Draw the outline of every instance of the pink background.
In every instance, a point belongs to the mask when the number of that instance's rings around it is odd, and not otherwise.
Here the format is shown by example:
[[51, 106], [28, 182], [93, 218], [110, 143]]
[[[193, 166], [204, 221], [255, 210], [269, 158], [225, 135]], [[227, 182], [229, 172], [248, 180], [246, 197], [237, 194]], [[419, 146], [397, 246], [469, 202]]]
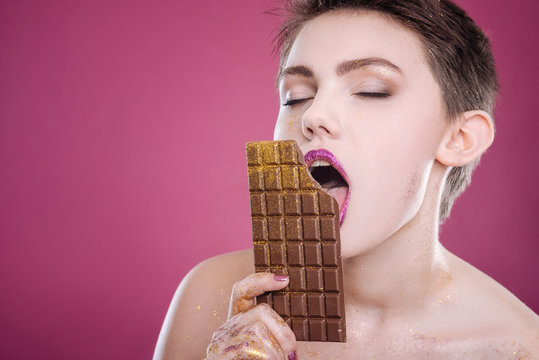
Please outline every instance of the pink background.
[[[277, 19], [261, 13], [275, 6], [273, 0], [153, 1], [1, 1], [0, 5], [0, 202], [1, 206], [0, 249], [0, 359], [150, 359], [167, 308], [177, 285], [189, 269], [205, 258], [250, 246], [250, 222], [244, 147], [246, 141], [270, 139], [278, 103], [273, 84], [278, 59], [271, 55], [270, 42]], [[506, 286], [533, 309], [539, 311], [538, 245], [534, 227], [539, 218], [539, 179], [536, 144], [539, 129], [537, 48], [533, 40], [538, 33], [538, 3], [532, 0], [520, 1], [517, 6], [505, 0], [459, 1], [492, 37], [502, 88], [497, 114], [498, 136], [475, 175], [471, 188], [459, 200], [441, 235], [443, 244]]]

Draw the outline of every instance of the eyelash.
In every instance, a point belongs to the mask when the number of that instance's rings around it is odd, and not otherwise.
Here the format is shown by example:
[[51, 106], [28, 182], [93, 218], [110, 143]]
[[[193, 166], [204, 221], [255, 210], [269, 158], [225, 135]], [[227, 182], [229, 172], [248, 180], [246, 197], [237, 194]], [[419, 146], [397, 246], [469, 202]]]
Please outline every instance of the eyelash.
[[[376, 99], [381, 99], [389, 97], [391, 95], [388, 93], [366, 92], [361, 92], [359, 93], [355, 93], [354, 95]], [[301, 103], [310, 99], [312, 98], [304, 98], [302, 99], [296, 99], [290, 100], [283, 104], [281, 105], [287, 107], [288, 107]]]
[[292, 106], [299, 103], [306, 101], [311, 98], [305, 98], [303, 99], [296, 99], [290, 100], [286, 102], [283, 104], [282, 105], [287, 107]]
[[359, 92], [361, 93], [356, 93], [353, 95], [358, 95], [360, 96], [374, 98], [386, 98], [390, 96], [390, 94], [388, 93], [369, 92]]

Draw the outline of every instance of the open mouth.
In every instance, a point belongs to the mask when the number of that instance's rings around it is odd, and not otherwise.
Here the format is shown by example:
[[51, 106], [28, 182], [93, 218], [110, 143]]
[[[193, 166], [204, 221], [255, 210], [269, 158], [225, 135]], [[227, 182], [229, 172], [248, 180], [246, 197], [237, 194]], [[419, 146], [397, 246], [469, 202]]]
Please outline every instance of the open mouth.
[[343, 223], [346, 216], [347, 209], [350, 193], [348, 180], [345, 172], [342, 166], [331, 152], [325, 149], [311, 150], [305, 154], [305, 161], [313, 178], [316, 180], [327, 193], [336, 199], [339, 205], [340, 217], [340, 226]]

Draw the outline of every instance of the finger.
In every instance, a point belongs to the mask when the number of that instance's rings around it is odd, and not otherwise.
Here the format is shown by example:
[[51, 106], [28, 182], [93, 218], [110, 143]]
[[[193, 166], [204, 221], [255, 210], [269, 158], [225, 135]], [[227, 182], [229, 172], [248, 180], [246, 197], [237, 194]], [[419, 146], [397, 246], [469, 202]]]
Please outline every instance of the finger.
[[284, 275], [279, 275], [263, 272], [261, 273], [254, 273], [234, 284], [231, 297], [228, 317], [229, 319], [233, 316], [249, 309], [254, 306], [253, 299], [257, 296], [262, 294], [265, 292], [279, 290], [287, 286], [289, 282], [288, 276]]
[[257, 322], [248, 326], [246, 332], [237, 337], [229, 339], [224, 343], [219, 344], [213, 343], [207, 348], [207, 360], [249, 359], [285, 359], [283, 351], [273, 336], [264, 324], [258, 320]]
[[[268, 304], [259, 304], [247, 312], [248, 316], [253, 318], [256, 324], [260, 322], [265, 325], [284, 353], [287, 356], [296, 350], [296, 339], [294, 334], [290, 327], [285, 322]], [[269, 338], [268, 341], [272, 341]]]
[[236, 315], [225, 324], [214, 332], [211, 342], [206, 351], [207, 359], [229, 359], [246, 358], [281, 359], [285, 358], [284, 353], [279, 343], [271, 332], [262, 318], [266, 315], [254, 308], [250, 310]]
[[253, 351], [250, 349], [246, 349], [246, 353], [250, 355], [256, 354], [259, 350], [262, 354], [258, 354], [260, 358], [269, 359], [281, 359], [285, 358], [283, 349], [282, 348], [265, 323], [261, 321], [257, 321], [251, 325], [246, 333], [250, 336], [253, 334], [256, 334], [256, 340], [250, 342], [250, 346], [254, 347], [255, 351]]

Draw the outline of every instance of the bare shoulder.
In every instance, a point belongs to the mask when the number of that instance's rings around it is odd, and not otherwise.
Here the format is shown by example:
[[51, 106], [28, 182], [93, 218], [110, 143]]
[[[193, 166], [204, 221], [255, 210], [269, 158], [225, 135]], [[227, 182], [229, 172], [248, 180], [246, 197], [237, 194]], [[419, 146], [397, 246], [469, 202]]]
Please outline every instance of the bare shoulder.
[[176, 359], [180, 358], [201, 359], [205, 357], [205, 350], [210, 341], [214, 330], [226, 322], [228, 311], [228, 305], [232, 287], [235, 282], [254, 272], [252, 250], [243, 250], [217, 256], [206, 260], [197, 265], [184, 277], [176, 291], [169, 307], [155, 350], [154, 359]]
[[455, 319], [461, 319], [465, 327], [463, 333], [484, 340], [485, 344], [492, 350], [503, 350], [516, 356], [513, 358], [539, 359], [539, 317], [528, 307], [507, 289], [487, 275], [464, 261], [455, 257], [454, 262], [455, 285], [453, 297], [445, 299], [454, 310]]

